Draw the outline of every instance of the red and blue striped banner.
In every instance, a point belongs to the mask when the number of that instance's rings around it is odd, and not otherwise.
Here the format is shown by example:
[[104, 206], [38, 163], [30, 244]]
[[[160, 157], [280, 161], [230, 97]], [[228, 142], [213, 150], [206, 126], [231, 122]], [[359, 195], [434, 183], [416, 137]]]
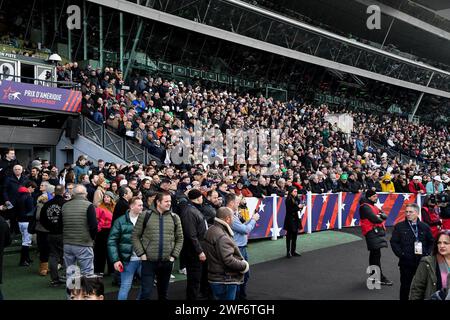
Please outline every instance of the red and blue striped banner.
[[[393, 226], [397, 223], [405, 219], [405, 214], [404, 212], [406, 204], [412, 203], [416, 203], [417, 197], [413, 194], [399, 194], [393, 193], [391, 194], [383, 193], [378, 194], [378, 199], [375, 205], [381, 209], [388, 217], [386, 221], [386, 226]], [[360, 226], [359, 203], [363, 194], [346, 193], [342, 193], [342, 201], [343, 205], [342, 216], [342, 226], [347, 227]]]
[[[249, 239], [267, 238], [272, 236], [273, 220], [273, 197], [260, 198], [262, 199], [254, 198], [246, 198], [248, 207], [251, 215], [256, 212], [260, 214], [260, 218], [255, 227], [249, 235]], [[284, 198], [276, 198], [281, 202]]]
[[313, 194], [311, 202], [312, 204], [312, 221], [311, 223], [312, 231], [318, 231], [336, 228], [338, 227], [338, 200], [339, 194], [325, 194], [321, 195], [319, 194]]
[[[273, 197], [267, 197], [262, 199], [254, 198], [246, 198], [248, 207], [251, 215], [257, 211], [260, 215], [260, 219], [250, 234], [248, 239], [253, 239], [266, 238], [274, 236], [284, 236], [286, 232], [283, 228], [286, 212], [285, 201], [285, 197], [276, 197], [275, 211], [276, 217], [275, 222], [273, 212], [274, 206]], [[330, 194], [311, 194], [311, 232], [333, 229], [338, 229], [339, 209], [339, 193]], [[381, 209], [388, 217], [386, 221], [386, 226], [393, 226], [406, 218], [404, 212], [406, 204], [417, 203], [417, 196], [413, 194], [383, 193], [379, 193], [377, 201], [375, 205]], [[342, 227], [352, 227], [360, 225], [359, 204], [363, 194], [357, 193], [342, 193]], [[303, 228], [302, 232], [307, 232], [308, 213], [308, 209], [305, 207], [300, 214]]]

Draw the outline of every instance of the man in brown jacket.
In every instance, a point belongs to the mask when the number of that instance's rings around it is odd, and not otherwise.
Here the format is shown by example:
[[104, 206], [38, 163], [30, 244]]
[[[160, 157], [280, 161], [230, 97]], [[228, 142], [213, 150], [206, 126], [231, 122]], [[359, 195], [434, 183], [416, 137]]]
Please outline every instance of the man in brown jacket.
[[244, 279], [244, 274], [249, 270], [249, 266], [248, 262], [244, 260], [236, 244], [233, 239], [233, 232], [230, 227], [233, 220], [233, 213], [229, 208], [223, 207], [218, 209], [214, 224], [207, 231], [205, 238], [204, 250], [206, 254], [208, 263], [208, 278], [215, 300], [235, 300], [238, 285], [242, 284]]

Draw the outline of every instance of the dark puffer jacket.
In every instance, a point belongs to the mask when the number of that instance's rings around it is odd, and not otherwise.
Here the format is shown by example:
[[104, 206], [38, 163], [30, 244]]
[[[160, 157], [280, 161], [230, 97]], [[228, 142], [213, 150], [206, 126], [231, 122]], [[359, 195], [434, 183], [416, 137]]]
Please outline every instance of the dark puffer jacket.
[[365, 237], [368, 250], [375, 250], [383, 248], [388, 246], [385, 236], [386, 236], [385, 229], [383, 222], [386, 220], [387, 216], [381, 213], [381, 211], [375, 207], [373, 202], [368, 199], [364, 198], [360, 202], [360, 210], [359, 208], [361, 222], [362, 232]]
[[205, 198], [202, 209], [202, 213], [207, 221], [208, 224], [210, 225], [214, 224], [214, 219], [216, 216], [216, 211], [218, 208], [214, 206], [211, 202], [206, 199]]
[[233, 232], [228, 224], [222, 220], [215, 218], [214, 225], [209, 228], [205, 236], [204, 249], [207, 256], [208, 266], [208, 281], [211, 283], [234, 284], [243, 284], [244, 274], [249, 270], [249, 266], [248, 262], [244, 260], [238, 248], [233, 239]]
[[133, 233], [134, 226], [130, 219], [128, 210], [126, 214], [118, 218], [114, 223], [110, 231], [108, 242], [108, 254], [110, 261], [114, 263], [119, 261], [124, 262], [129, 262], [133, 252], [132, 232]]
[[183, 228], [184, 238], [184, 244], [183, 251], [190, 257], [196, 257], [203, 252], [203, 243], [204, 237], [207, 231], [205, 221], [206, 221], [203, 215], [199, 209], [200, 205], [196, 205], [189, 201], [189, 202], [184, 209], [181, 219]]

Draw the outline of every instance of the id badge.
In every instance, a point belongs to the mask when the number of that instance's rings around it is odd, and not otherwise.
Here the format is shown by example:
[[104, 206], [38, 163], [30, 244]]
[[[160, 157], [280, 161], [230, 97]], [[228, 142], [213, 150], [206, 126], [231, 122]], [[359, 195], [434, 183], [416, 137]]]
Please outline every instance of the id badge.
[[415, 242], [415, 253], [416, 255], [420, 255], [424, 254], [421, 252], [423, 252], [422, 247], [422, 243], [420, 242]]

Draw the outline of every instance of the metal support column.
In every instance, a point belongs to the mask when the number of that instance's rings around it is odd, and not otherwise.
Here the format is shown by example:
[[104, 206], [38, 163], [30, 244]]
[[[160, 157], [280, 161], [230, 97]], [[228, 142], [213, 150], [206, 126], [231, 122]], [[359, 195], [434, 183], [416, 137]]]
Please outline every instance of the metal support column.
[[307, 192], [307, 207], [306, 211], [307, 217], [307, 233], [311, 234], [312, 232], [312, 194], [311, 192]]
[[342, 197], [342, 192], [339, 192], [338, 195], [338, 229], [342, 229]]
[[87, 21], [87, 17], [86, 0], [84, 0], [83, 3], [83, 60], [85, 60], [85, 62], [88, 58], [88, 52], [87, 33], [87, 26], [88, 22]]
[[206, 9], [202, 23], [205, 23], [208, 12], [211, 4], [211, 0], [208, 2], [208, 4], [207, 9]]
[[67, 27], [68, 33], [68, 58], [71, 63], [72, 60], [72, 34], [70, 29], [68, 28]]
[[56, 52], [55, 47], [54, 49], [55, 40], [58, 34], [58, 27], [57, 8], [57, 1], [55, 0], [53, 2], [53, 25], [54, 23], [53, 30], [53, 35], [50, 50], [51, 48], [52, 52]]
[[385, 37], [382, 43], [381, 48], [382, 49], [383, 49], [386, 41], [390, 32], [392, 27], [395, 20], [395, 17], [393, 17], [393, 18], [387, 32]]
[[271, 197], [273, 198], [272, 207], [272, 230], [272, 236], [271, 240], [277, 240], [278, 235], [279, 237], [279, 232], [277, 214], [277, 206], [278, 198], [276, 194], [272, 194]]
[[[134, 60], [135, 52], [137, 45], [141, 37], [141, 35], [143, 24], [143, 18], [139, 18], [139, 23], [137, 32], [133, 44], [132, 49], [130, 52], [128, 61], [126, 69], [124, 75], [124, 79], [126, 79], [130, 70], [132, 64]], [[147, 0], [145, 5], [147, 8], [151, 0]]]
[[40, 8], [41, 12], [40, 17], [41, 15], [41, 45], [42, 47], [45, 46], [45, 22], [44, 11], [44, 7], [43, 2], [41, 2], [41, 6]]
[[120, 69], [123, 73], [123, 52], [124, 54], [123, 39], [124, 35], [123, 30], [123, 14], [121, 11], [119, 14], [119, 42], [120, 40], [119, 49], [119, 57]]
[[99, 6], [99, 66], [102, 70], [103, 68], [103, 37], [103, 10], [102, 6]]
[[[423, 98], [424, 94], [424, 92], [422, 92], [419, 97], [417, 101], [413, 111], [411, 115], [409, 120], [410, 120], [411, 122], [414, 117]], [[428, 88], [430, 84], [435, 73], [434, 71], [431, 75], [429, 80], [427, 84], [427, 86]]]
[[58, 29], [58, 23], [57, 12], [56, 1], [54, 1], [53, 12], [54, 22], [53, 20], [54, 24], [54, 33], [56, 36]]

